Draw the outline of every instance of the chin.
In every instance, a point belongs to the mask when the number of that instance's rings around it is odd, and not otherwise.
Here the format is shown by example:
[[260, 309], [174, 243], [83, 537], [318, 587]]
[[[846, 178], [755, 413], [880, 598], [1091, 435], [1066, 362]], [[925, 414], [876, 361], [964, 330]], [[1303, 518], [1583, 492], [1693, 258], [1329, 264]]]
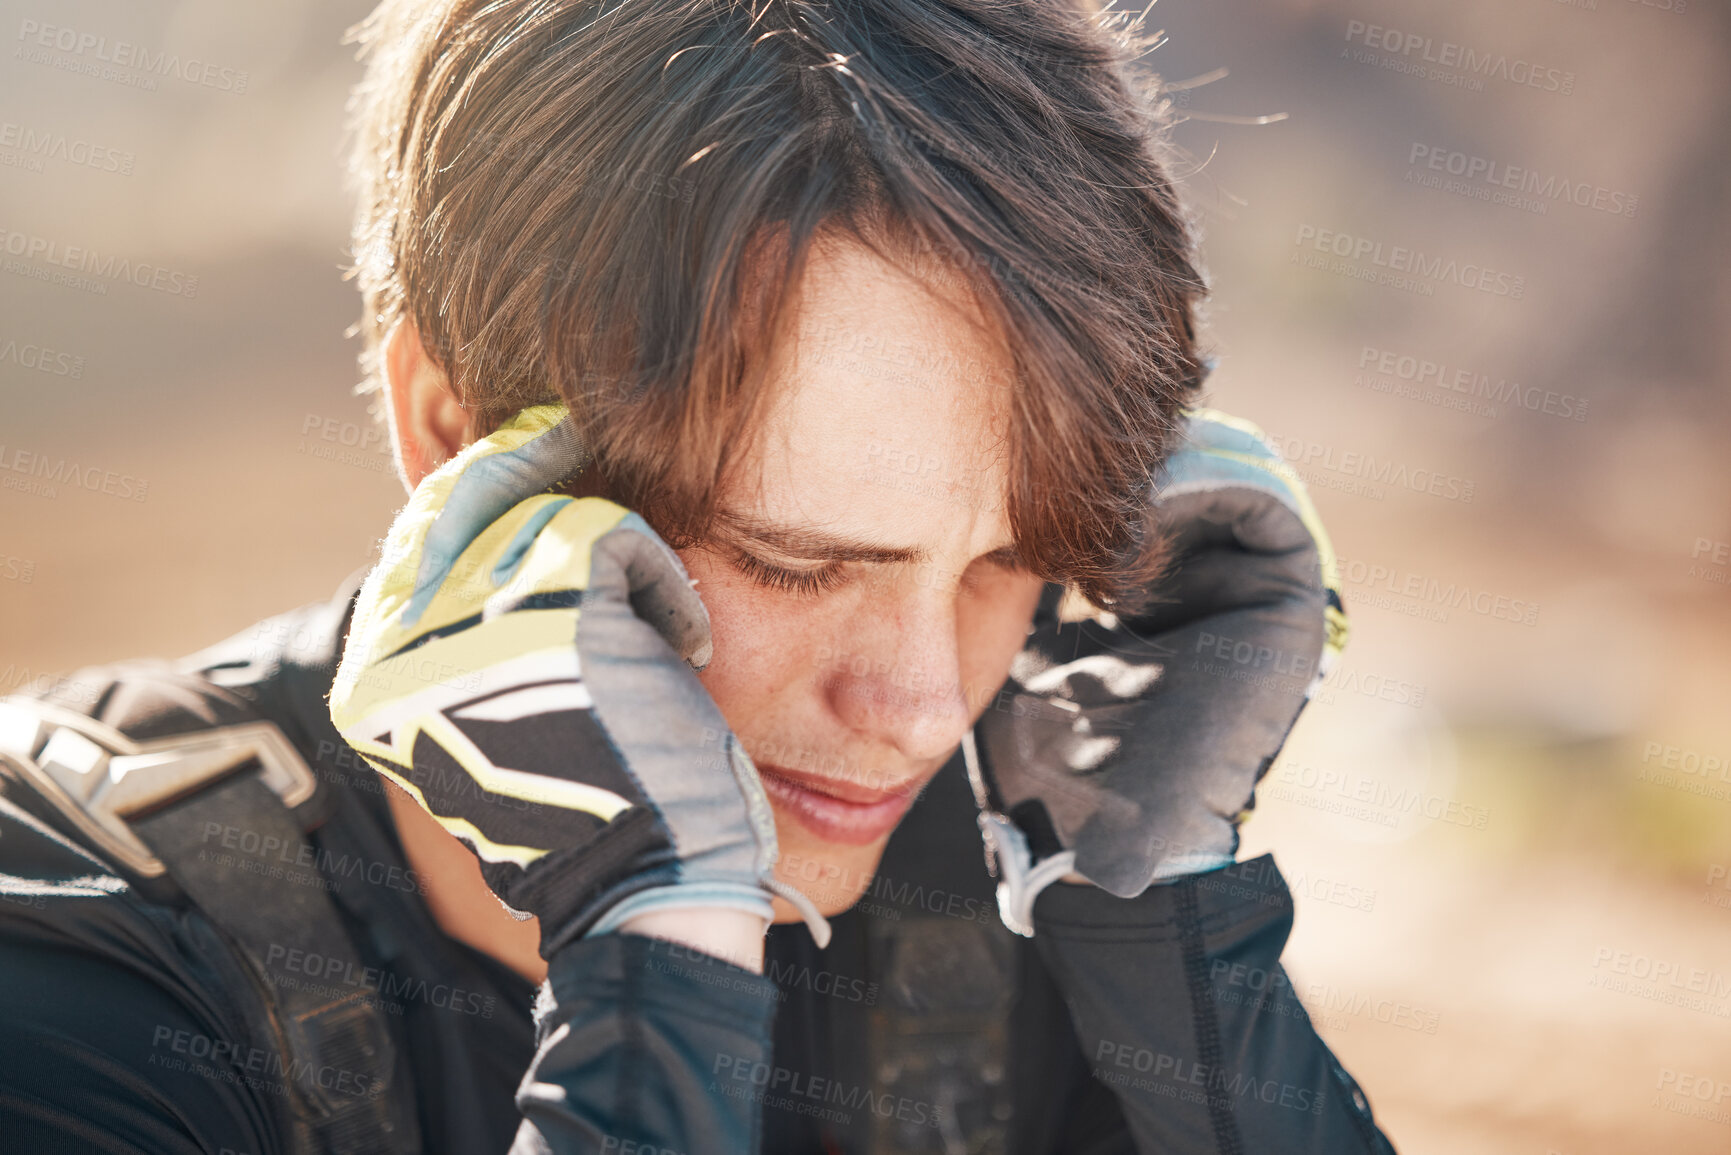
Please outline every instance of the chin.
[[[803, 892], [826, 918], [840, 914], [851, 908], [867, 890], [873, 880], [889, 837], [888, 833], [868, 844], [846, 844], [823, 840], [804, 828], [797, 818], [778, 811], [776, 816], [780, 855], [776, 869], [777, 878]], [[783, 899], [777, 897], [774, 901], [776, 923], [800, 922], [797, 912]]]

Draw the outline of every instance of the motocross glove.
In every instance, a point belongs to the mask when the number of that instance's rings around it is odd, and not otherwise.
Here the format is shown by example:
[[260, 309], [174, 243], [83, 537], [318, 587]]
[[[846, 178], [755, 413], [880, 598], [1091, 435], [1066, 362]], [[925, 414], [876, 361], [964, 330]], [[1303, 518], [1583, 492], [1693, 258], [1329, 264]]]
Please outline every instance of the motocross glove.
[[1118, 897], [1135, 897], [1152, 883], [1231, 864], [1256, 785], [1278, 753], [1304, 704], [1335, 663], [1348, 634], [1333, 549], [1302, 483], [1255, 426], [1213, 410], [1187, 412], [1186, 439], [1168, 460], [1156, 487], [1160, 523], [1173, 554], [1153, 607], [1124, 620], [1104, 612], [1081, 622], [1060, 622], [1056, 611], [1061, 588], [1050, 585], [1004, 689], [963, 743], [990, 860], [998, 876], [1001, 916], [1010, 929], [1032, 935], [1031, 905], [1041, 889], [1072, 871]]
[[478, 856], [486, 883], [516, 917], [541, 919], [543, 957], [576, 937], [607, 932], [638, 913], [657, 908], [716, 906], [772, 917], [771, 895], [781, 894], [801, 912], [821, 946], [829, 926], [804, 895], [772, 878], [778, 851], [772, 813], [754, 766], [693, 670], [707, 663], [711, 650], [709, 618], [679, 559], [641, 517], [607, 500], [548, 492], [584, 465], [584, 448], [562, 406], [530, 407], [423, 479], [395, 521], [380, 560], [362, 585], [330, 701], [332, 719], [346, 741]]

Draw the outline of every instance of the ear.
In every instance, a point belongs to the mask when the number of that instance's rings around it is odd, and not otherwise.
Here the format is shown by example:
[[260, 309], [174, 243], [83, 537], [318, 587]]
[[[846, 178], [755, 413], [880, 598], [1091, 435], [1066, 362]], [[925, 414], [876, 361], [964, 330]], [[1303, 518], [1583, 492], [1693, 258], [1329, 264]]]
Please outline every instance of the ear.
[[384, 352], [385, 388], [391, 435], [399, 474], [410, 491], [426, 476], [470, 442], [470, 416], [454, 395], [445, 372], [426, 354], [414, 324], [405, 317], [388, 337]]

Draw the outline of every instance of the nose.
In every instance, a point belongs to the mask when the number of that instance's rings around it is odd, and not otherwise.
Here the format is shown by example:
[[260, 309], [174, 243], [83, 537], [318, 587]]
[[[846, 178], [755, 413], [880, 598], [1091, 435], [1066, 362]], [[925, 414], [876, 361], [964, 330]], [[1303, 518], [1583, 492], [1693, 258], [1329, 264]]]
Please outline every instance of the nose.
[[836, 649], [845, 651], [844, 661], [829, 667], [823, 692], [831, 710], [852, 731], [891, 746], [910, 760], [924, 761], [945, 756], [954, 749], [970, 725], [971, 715], [961, 681], [955, 601], [938, 590], [916, 591], [864, 619], [855, 618], [849, 641]]

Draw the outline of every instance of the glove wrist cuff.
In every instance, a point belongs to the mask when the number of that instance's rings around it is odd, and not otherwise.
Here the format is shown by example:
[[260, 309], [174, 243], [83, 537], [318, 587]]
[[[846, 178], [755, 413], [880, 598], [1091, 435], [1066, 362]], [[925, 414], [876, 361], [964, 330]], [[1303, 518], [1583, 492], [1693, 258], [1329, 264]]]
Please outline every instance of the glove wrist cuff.
[[762, 886], [718, 881], [690, 882], [650, 887], [633, 893], [612, 906], [582, 934], [584, 938], [615, 932], [627, 921], [639, 915], [658, 910], [704, 907], [740, 910], [761, 917], [767, 925], [774, 918], [773, 897], [782, 897], [799, 913], [819, 948], [827, 947], [831, 931], [827, 921], [805, 894], [778, 880], [772, 879]]
[[773, 908], [770, 895], [761, 887], [745, 884], [718, 882], [693, 882], [653, 887], [636, 892], [610, 907], [581, 937], [588, 938], [615, 932], [629, 919], [654, 911], [679, 908], [708, 907], [738, 910], [761, 917], [767, 925], [773, 919]]

